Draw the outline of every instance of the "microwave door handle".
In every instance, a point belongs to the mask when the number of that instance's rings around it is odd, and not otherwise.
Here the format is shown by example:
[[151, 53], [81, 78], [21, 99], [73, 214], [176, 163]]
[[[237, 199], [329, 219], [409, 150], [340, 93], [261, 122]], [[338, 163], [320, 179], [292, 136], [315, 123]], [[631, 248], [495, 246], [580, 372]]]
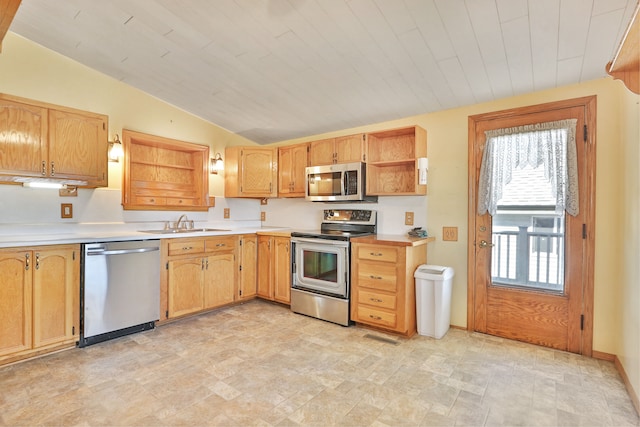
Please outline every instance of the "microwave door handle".
[[347, 195], [347, 186], [348, 180], [346, 179], [347, 177], [347, 171], [343, 171], [341, 174], [341, 181], [342, 195]]

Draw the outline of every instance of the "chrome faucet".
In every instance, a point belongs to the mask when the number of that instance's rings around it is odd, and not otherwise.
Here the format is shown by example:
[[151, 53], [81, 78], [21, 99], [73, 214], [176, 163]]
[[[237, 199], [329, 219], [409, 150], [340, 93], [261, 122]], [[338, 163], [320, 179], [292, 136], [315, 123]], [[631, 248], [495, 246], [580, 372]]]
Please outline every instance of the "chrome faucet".
[[183, 220], [184, 220], [186, 225], [187, 218], [187, 214], [182, 214], [176, 222], [175, 225], [175, 229], [180, 229], [180, 226]]

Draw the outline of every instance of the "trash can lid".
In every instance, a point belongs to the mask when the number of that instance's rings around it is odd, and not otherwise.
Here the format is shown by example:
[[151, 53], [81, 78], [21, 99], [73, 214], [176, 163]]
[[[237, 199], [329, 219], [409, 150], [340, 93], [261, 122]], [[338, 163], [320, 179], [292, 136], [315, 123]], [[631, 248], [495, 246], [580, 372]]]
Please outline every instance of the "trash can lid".
[[454, 276], [454, 271], [452, 267], [448, 267], [444, 266], [423, 264], [418, 267], [415, 272], [414, 277], [417, 278], [429, 279], [444, 280], [450, 278]]

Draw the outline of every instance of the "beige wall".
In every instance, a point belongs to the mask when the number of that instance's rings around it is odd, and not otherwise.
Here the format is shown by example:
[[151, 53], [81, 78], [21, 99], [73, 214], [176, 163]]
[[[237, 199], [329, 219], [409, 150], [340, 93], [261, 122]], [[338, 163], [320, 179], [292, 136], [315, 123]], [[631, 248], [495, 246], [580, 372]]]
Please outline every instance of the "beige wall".
[[620, 329], [614, 334], [618, 338], [616, 353], [626, 372], [637, 397], [640, 390], [640, 264], [639, 260], [640, 248], [640, 109], [640, 97], [619, 86], [620, 96], [620, 122], [621, 136], [619, 193], [620, 197], [619, 224], [620, 282], [617, 297], [615, 315], [619, 317]]

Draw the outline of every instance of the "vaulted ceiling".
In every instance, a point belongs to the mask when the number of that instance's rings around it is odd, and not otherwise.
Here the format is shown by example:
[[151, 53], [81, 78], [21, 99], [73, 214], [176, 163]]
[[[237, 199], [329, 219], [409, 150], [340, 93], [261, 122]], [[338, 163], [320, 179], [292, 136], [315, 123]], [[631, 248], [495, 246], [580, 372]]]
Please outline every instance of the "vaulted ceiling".
[[638, 0], [56, 0], [23, 0], [9, 30], [240, 135], [262, 144], [406, 117], [581, 82], [606, 76], [605, 65], [613, 58]]

